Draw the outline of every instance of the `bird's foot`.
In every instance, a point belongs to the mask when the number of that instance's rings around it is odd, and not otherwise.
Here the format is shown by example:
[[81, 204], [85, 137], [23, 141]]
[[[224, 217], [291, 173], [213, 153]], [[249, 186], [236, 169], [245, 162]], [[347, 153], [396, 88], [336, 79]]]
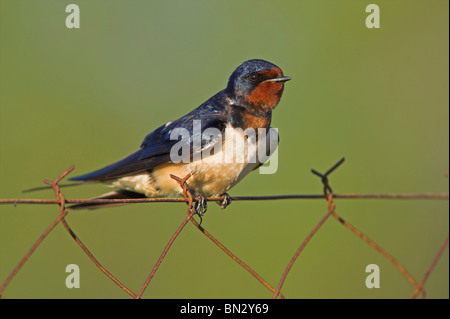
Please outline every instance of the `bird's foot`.
[[231, 204], [232, 200], [229, 194], [227, 193], [223, 193], [225, 194], [220, 195], [225, 198], [221, 201], [216, 202], [220, 205], [221, 209], [225, 209], [227, 206]]
[[207, 209], [207, 198], [198, 192], [191, 190], [189, 190], [189, 191], [194, 198], [198, 198], [194, 205], [195, 210], [195, 214], [200, 217], [200, 221], [199, 225], [201, 225], [203, 215], [206, 213]]

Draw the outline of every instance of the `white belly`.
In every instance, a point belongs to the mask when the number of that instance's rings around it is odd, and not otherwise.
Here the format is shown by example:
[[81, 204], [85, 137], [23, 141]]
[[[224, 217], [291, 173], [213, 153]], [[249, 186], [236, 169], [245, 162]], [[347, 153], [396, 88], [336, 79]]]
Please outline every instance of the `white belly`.
[[[131, 176], [123, 177], [112, 183], [113, 186], [130, 190], [142, 193], [149, 197], [170, 197], [182, 195], [180, 185], [170, 177], [170, 173], [183, 179], [187, 174], [195, 172], [194, 174], [187, 182], [190, 188], [206, 196], [219, 196], [226, 192], [240, 181], [249, 173], [263, 163], [265, 159], [258, 155], [258, 149], [262, 152], [266, 150], [268, 157], [274, 152], [278, 145], [278, 136], [273, 134], [268, 133], [265, 139], [260, 138], [258, 142], [255, 136], [250, 135], [248, 139], [242, 130], [237, 129], [227, 128], [222, 147], [208, 157], [209, 152], [200, 159], [191, 163], [182, 163], [178, 164], [170, 163], [160, 165], [154, 168], [151, 173], [142, 174]], [[269, 144], [272, 138], [272, 145]]]

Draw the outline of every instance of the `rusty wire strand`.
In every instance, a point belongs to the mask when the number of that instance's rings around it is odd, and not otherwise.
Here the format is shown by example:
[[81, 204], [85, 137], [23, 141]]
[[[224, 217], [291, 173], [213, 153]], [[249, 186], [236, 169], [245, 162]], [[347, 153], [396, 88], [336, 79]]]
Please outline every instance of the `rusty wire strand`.
[[[409, 200], [414, 199], [440, 199], [445, 200], [449, 199], [449, 193], [398, 193], [394, 194], [384, 193], [368, 193], [364, 194], [349, 193], [345, 194], [333, 194], [334, 199], [405, 199]], [[134, 198], [132, 199], [66, 199], [65, 204], [71, 204], [88, 203], [107, 204], [112, 203], [121, 204], [160, 202], [171, 203], [188, 202], [188, 200], [184, 198]], [[326, 196], [319, 194], [294, 194], [290, 195], [255, 196], [244, 196], [230, 197], [234, 201], [271, 200], [302, 199], [326, 199]], [[59, 204], [60, 200], [50, 199], [0, 199], [0, 204]], [[225, 197], [221, 196], [219, 197], [205, 197], [209, 201], [223, 201]], [[194, 198], [194, 200], [198, 200], [198, 198]]]
[[45, 238], [53, 229], [63, 218], [67, 212], [67, 210], [63, 215], [59, 215], [57, 219], [44, 231], [32, 246], [25, 255], [20, 261], [9, 275], [0, 288], [0, 297], [2, 297], [4, 291], [14, 277], [21, 268], [32, 254]]
[[[213, 236], [208, 232], [207, 232], [205, 228], [201, 226], [193, 219], [191, 219], [191, 222], [206, 236], [212, 241], [230, 257], [237, 263], [245, 269], [260, 282], [273, 293], [277, 290], [274, 288], [258, 274], [249, 266], [243, 261], [235, 255]], [[284, 299], [284, 294], [283, 296], [280, 292], [278, 295], [283, 299]]]
[[60, 190], [59, 181], [61, 180], [74, 169], [74, 165], [64, 172], [54, 181], [44, 180], [44, 183], [50, 185], [53, 189], [60, 206], [60, 215], [44, 232], [33, 245], [31, 248], [11, 273], [0, 289], [0, 297], [12, 279], [21, 268], [26, 261], [41, 243], [43, 240], [58, 223], [61, 222], [72, 237], [99, 269], [121, 288], [133, 297], [137, 296], [132, 292], [118, 280], [108, 271], [104, 268], [75, 234], [68, 224], [65, 218], [68, 212], [65, 206], [66, 201], [64, 196]]
[[[50, 185], [56, 196], [56, 200], [20, 199], [0, 199], [0, 204], [58, 204], [60, 208], [59, 216], [40, 236], [7, 278], [0, 288], [0, 298], [3, 298], [3, 292], [14, 277], [31, 255], [60, 221], [72, 237], [98, 268], [122, 289], [134, 298], [140, 298], [150, 282], [171, 246], [189, 220], [204, 234], [236, 262], [248, 271], [266, 287], [274, 293], [273, 298], [284, 297], [280, 292], [282, 286], [295, 261], [313, 236], [331, 215], [347, 228], [356, 234], [394, 264], [415, 288], [412, 298], [416, 298], [420, 292], [425, 299], [425, 293], [423, 286], [429, 275], [434, 268], [448, 244], [448, 235], [420, 283], [417, 283], [401, 264], [374, 242], [353, 226], [348, 223], [336, 214], [333, 199], [337, 198], [348, 199], [355, 198], [390, 199], [449, 199], [449, 193], [384, 194], [333, 194], [327, 176], [345, 161], [342, 159], [337, 163], [323, 175], [314, 170], [311, 171], [320, 177], [324, 186], [322, 195], [286, 195], [264, 196], [247, 196], [231, 197], [232, 201], [247, 200], [307, 199], [313, 199], [326, 198], [328, 203], [328, 211], [302, 243], [293, 256], [287, 266], [276, 289], [269, 284], [246, 264], [232, 253], [192, 218], [195, 213], [195, 208], [191, 205], [199, 198], [193, 198], [188, 189], [187, 181], [191, 174], [182, 179], [172, 175], [170, 176], [179, 182], [183, 190], [184, 198], [160, 198], [126, 199], [66, 199], [60, 190], [59, 182], [74, 169], [74, 165], [65, 171], [53, 182], [44, 179], [45, 184]], [[169, 241], [137, 295], [132, 292], [104, 268], [75, 234], [65, 219], [67, 212], [66, 204], [85, 203], [143, 203], [145, 202], [186, 202], [188, 206], [188, 215]], [[208, 201], [222, 201], [225, 197], [207, 197]]]
[[292, 267], [295, 262], [300, 254], [304, 249], [311, 239], [325, 222], [332, 213], [334, 213], [335, 207], [333, 200], [333, 192], [331, 187], [329, 184], [328, 176], [335, 170], [344, 162], [345, 158], [343, 158], [335, 164], [323, 174], [313, 169], [310, 171], [314, 174], [321, 178], [321, 181], [323, 185], [323, 195], [327, 200], [328, 211], [325, 215], [313, 229], [299, 247], [296, 251], [294, 255], [291, 259], [282, 275], [276, 290], [272, 298], [276, 299], [284, 283], [286, 278]]
[[[245, 262], [240, 259], [229, 250], [213, 236], [193, 218], [190, 218], [190, 220], [198, 230], [199, 230], [212, 241], [222, 250], [237, 263], [249, 272], [253, 276], [259, 281], [267, 288], [273, 292], [276, 290], [269, 284], [249, 266]], [[178, 182], [183, 191], [183, 196], [188, 199], [188, 214], [195, 210], [192, 205], [193, 201], [192, 194], [188, 191], [188, 187], [187, 180], [196, 172], [192, 172], [186, 176], [182, 179], [176, 176], [172, 175], [170, 177]], [[280, 294], [280, 297], [284, 299], [284, 295]]]
[[[448, 234], [446, 238], [444, 241], [439, 250], [425, 274], [418, 286], [416, 286], [416, 288], [411, 298], [415, 299], [420, 291], [423, 291], [423, 287], [431, 272], [434, 268], [448, 245], [449, 241], [449, 236]], [[422, 297], [423, 300], [425, 298], [425, 294], [423, 292]]]
[[276, 299], [280, 293], [280, 291], [285, 281], [287, 276], [296, 260], [300, 254], [304, 249], [311, 239], [325, 222], [328, 218], [333, 212], [336, 207], [332, 201], [332, 192], [327, 196], [329, 197], [328, 202], [328, 212], [324, 216], [314, 228], [308, 235], [297, 250], [294, 255], [291, 259], [282, 275], [276, 290], [275, 291], [272, 299]]
[[193, 174], [191, 173], [182, 179], [173, 175], [170, 176], [179, 182], [183, 189], [183, 193], [185, 197], [188, 201], [188, 209], [187, 211], [188, 215], [172, 236], [168, 243], [165, 247], [162, 253], [158, 259], [155, 265], [138, 293], [137, 298], [141, 298], [142, 295], [146, 289], [163, 260], [171, 246], [179, 234], [183, 229], [187, 223], [193, 216], [196, 212], [192, 205], [193, 203], [192, 195], [188, 192], [187, 187], [186, 180]]
[[14, 277], [21, 268], [32, 254], [46, 237], [55, 227], [67, 214], [68, 212], [65, 206], [65, 200], [64, 196], [60, 193], [60, 189], [58, 183], [68, 174], [74, 169], [73, 164], [69, 169], [64, 172], [53, 182], [46, 180], [42, 181], [46, 184], [51, 186], [55, 192], [56, 196], [56, 200], [60, 207], [60, 212], [58, 217], [40, 236], [13, 270], [7, 278], [0, 288], [0, 297], [2, 297], [4, 291]]
[[61, 221], [65, 228], [76, 242], [92, 261], [101, 271], [115, 283], [123, 290], [128, 293], [128, 294], [134, 298], [136, 298], [136, 294], [135, 294], [114, 276], [104, 267], [100, 264], [100, 263], [93, 255], [73, 231], [65, 219]]
[[[61, 221], [64, 227], [75, 241], [100, 270], [123, 290], [133, 297], [137, 296], [123, 284], [106, 269], [100, 263], [92, 254], [82, 242], [74, 232], [68, 224], [65, 218], [66, 213], [67, 215], [67, 209], [65, 214]], [[56, 198], [61, 200], [62, 205], [66, 202], [64, 197], [60, 190], [59, 181], [73, 170], [74, 166], [72, 166], [53, 182], [43, 181], [52, 186], [55, 192]]]
[[187, 223], [192, 217], [195, 213], [195, 211], [189, 213], [189, 214], [178, 228], [174, 234], [172, 236], [168, 243], [165, 247], [162, 253], [158, 259], [150, 274], [149, 275], [141, 288], [136, 298], [141, 298], [142, 295], [146, 289], [163, 260], [171, 246], [179, 234], [183, 229]]
[[[419, 285], [405, 268], [405, 267], [398, 262], [395, 258], [382, 248], [372, 240], [342, 218], [334, 212], [331, 215], [343, 225], [354, 233], [383, 255], [388, 260], [395, 265], [395, 266], [402, 274], [414, 287], [419, 288]], [[425, 296], [425, 292], [420, 287], [419, 291]]]

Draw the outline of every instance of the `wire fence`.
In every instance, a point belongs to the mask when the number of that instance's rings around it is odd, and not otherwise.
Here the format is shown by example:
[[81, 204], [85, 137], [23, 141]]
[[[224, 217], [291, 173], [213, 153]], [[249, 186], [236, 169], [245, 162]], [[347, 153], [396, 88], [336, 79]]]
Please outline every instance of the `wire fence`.
[[[271, 285], [242, 260], [228, 249], [193, 218], [196, 213], [194, 204], [199, 198], [193, 198], [188, 189], [188, 181], [192, 174], [182, 177], [171, 175], [180, 185], [183, 191], [184, 198], [150, 198], [128, 199], [66, 199], [61, 190], [60, 181], [75, 169], [73, 165], [53, 181], [44, 180], [44, 184], [50, 185], [55, 194], [56, 198], [52, 200], [36, 199], [0, 199], [0, 204], [46, 204], [59, 205], [59, 215], [40, 236], [24, 256], [18, 263], [0, 287], [0, 298], [4, 298], [4, 293], [11, 282], [23, 266], [40, 245], [49, 233], [60, 223], [95, 265], [102, 272], [118, 286], [133, 298], [140, 299], [152, 280], [172, 245], [189, 221], [204, 235], [233, 260], [248, 272], [266, 288], [270, 290], [273, 298], [285, 298], [281, 291], [290, 271], [301, 253], [321, 227], [332, 217], [389, 260], [408, 281], [412, 287], [411, 298], [426, 297], [424, 286], [429, 276], [435, 267], [448, 245], [449, 239], [448, 234], [420, 281], [414, 279], [404, 266], [385, 250], [363, 233], [336, 213], [334, 199], [338, 198], [383, 199], [425, 199], [448, 200], [450, 194], [446, 193], [383, 194], [334, 194], [330, 185], [329, 175], [343, 163], [345, 159], [341, 160], [323, 174], [312, 169], [312, 173], [319, 177], [323, 185], [323, 194], [303, 195], [249, 196], [230, 197], [234, 201], [276, 200], [293, 199], [324, 199], [327, 203], [326, 212], [322, 218], [306, 237], [296, 251], [285, 268], [276, 286]], [[144, 202], [185, 202], [187, 206], [187, 215], [170, 239], [157, 260], [151, 271], [138, 291], [133, 291], [127, 287], [107, 270], [93, 255], [74, 232], [65, 218], [68, 212], [67, 204], [92, 203], [113, 203], [117, 204], [136, 203]], [[207, 201], [223, 201], [225, 197], [207, 197]]]

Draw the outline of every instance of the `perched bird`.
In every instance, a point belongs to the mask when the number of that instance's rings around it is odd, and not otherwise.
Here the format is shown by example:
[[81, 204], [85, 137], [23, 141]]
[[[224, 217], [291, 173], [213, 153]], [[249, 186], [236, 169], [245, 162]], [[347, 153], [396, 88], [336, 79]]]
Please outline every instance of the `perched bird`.
[[[230, 202], [230, 197], [226, 192], [250, 172], [263, 164], [256, 155], [259, 147], [265, 147], [270, 156], [278, 144], [278, 137], [269, 131], [265, 136], [260, 134], [260, 129], [270, 129], [272, 112], [281, 99], [285, 82], [292, 78], [283, 75], [282, 69], [271, 63], [257, 58], [245, 62], [236, 68], [229, 78], [227, 87], [216, 94], [185, 116], [161, 126], [146, 136], [139, 150], [117, 162], [91, 173], [71, 178], [72, 181], [93, 182], [103, 182], [118, 189], [96, 198], [106, 198], [177, 197], [182, 196], [182, 190], [179, 184], [171, 178], [170, 174], [183, 178], [190, 173], [194, 173], [188, 180], [189, 189], [195, 197], [200, 198], [196, 204], [197, 213], [201, 216], [206, 210], [206, 196], [224, 196], [225, 200], [220, 204], [224, 209]], [[95, 208], [112, 204], [93, 204], [85, 203], [74, 205], [70, 208]], [[175, 132], [184, 132], [188, 136], [179, 140]], [[276, 138], [275, 147], [268, 148], [270, 140]], [[245, 145], [244, 149], [235, 149], [235, 144]], [[250, 137], [246, 133], [253, 129], [256, 134]], [[180, 151], [187, 153], [180, 157]]]

